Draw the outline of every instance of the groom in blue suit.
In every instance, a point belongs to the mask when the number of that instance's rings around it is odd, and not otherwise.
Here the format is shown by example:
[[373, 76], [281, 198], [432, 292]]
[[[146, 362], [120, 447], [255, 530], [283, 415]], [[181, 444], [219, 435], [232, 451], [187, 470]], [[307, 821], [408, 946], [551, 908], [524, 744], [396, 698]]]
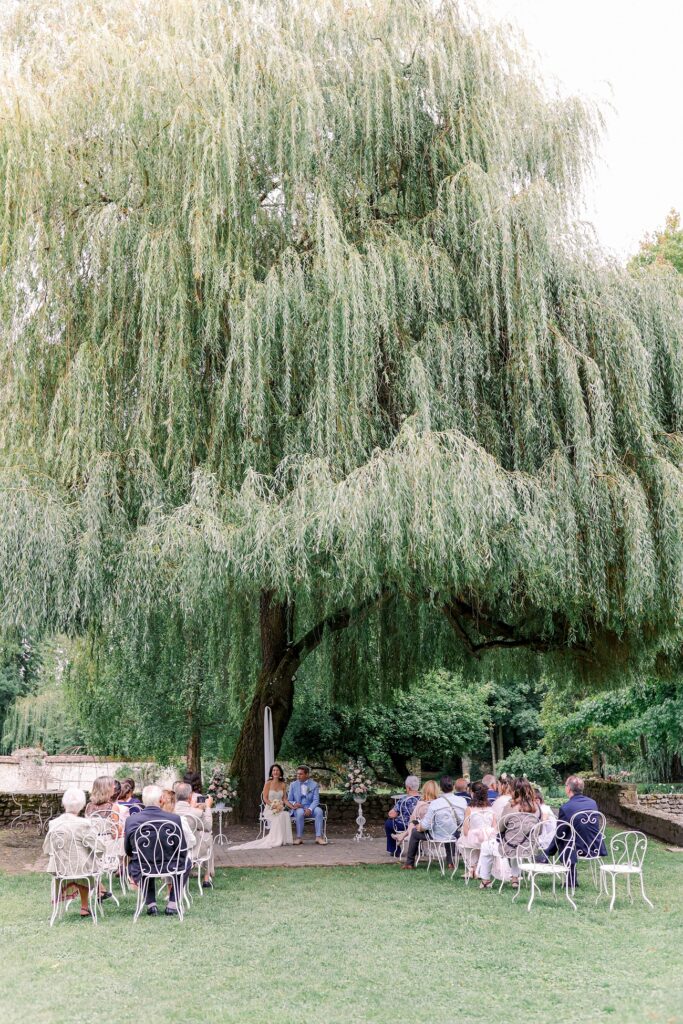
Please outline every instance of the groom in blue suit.
[[306, 818], [313, 817], [317, 844], [323, 845], [326, 841], [323, 834], [324, 813], [319, 804], [319, 785], [309, 777], [309, 768], [303, 765], [297, 769], [297, 778], [290, 785], [288, 795], [288, 802], [292, 816], [295, 822], [296, 834], [295, 844], [301, 844], [303, 840], [304, 823]]

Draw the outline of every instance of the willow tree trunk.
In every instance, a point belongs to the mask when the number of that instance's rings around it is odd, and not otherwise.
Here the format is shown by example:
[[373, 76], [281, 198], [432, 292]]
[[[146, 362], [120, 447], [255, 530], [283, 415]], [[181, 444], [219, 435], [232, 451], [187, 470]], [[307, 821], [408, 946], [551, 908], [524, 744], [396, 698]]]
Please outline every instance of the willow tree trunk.
[[201, 735], [198, 727], [192, 725], [192, 731], [188, 742], [186, 756], [187, 768], [188, 772], [195, 772], [201, 774]]
[[274, 750], [277, 754], [292, 712], [294, 691], [294, 678], [300, 660], [289, 644], [289, 605], [276, 601], [271, 592], [262, 592], [260, 600], [260, 631], [262, 664], [254, 695], [244, 720], [231, 766], [231, 775], [238, 780], [239, 800], [236, 816], [241, 820], [249, 819], [257, 815], [264, 779], [264, 712], [267, 706], [272, 710]]

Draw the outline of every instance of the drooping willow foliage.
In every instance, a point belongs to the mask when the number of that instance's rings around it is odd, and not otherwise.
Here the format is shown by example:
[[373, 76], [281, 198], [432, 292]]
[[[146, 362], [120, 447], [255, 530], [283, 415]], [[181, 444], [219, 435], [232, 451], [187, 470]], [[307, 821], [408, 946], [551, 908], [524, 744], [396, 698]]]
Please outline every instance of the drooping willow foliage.
[[[394, 611], [372, 610], [359, 626], [385, 656], [394, 642], [408, 659], [425, 614], [419, 603], [463, 602], [478, 615], [542, 642], [589, 645], [601, 636], [677, 642], [683, 604], [683, 326], [680, 281], [658, 269], [632, 275], [605, 259], [577, 218], [577, 205], [601, 129], [599, 113], [543, 82], [519, 40], [479, 21], [467, 4], [413, 0], [61, 0], [27, 0], [6, 12], [0, 42], [0, 170], [5, 187], [0, 212], [0, 592], [3, 619], [30, 630], [96, 631], [130, 647], [152, 678], [160, 615], [175, 636], [179, 617], [192, 637], [223, 637], [220, 656], [230, 685], [244, 692], [258, 632], [257, 595], [267, 590], [291, 601], [301, 630], [340, 607], [356, 607], [375, 595], [394, 594]], [[344, 638], [324, 644], [324, 672], [347, 672], [352, 648]], [[361, 655], [354, 632], [354, 674], [377, 678], [378, 657]]]

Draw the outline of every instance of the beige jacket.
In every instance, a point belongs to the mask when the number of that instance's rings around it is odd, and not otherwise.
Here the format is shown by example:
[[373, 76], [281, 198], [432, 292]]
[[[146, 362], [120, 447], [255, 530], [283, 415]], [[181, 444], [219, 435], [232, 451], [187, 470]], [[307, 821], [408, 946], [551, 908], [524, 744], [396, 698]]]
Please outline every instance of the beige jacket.
[[64, 813], [49, 822], [48, 831], [43, 844], [43, 852], [49, 855], [47, 872], [77, 879], [100, 871], [100, 861], [106, 847], [105, 840], [96, 821], [70, 813]]

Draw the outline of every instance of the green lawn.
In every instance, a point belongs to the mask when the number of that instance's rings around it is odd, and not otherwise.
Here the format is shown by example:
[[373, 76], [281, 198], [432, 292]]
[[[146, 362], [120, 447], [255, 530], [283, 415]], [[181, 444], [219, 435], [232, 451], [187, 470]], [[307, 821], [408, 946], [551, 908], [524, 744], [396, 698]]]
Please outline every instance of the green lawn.
[[578, 911], [575, 915], [563, 899], [555, 906], [547, 893], [528, 915], [524, 901], [512, 906], [510, 893], [482, 892], [420, 869], [410, 874], [391, 867], [219, 871], [216, 892], [196, 900], [184, 923], [163, 916], [132, 921], [131, 895], [97, 927], [70, 914], [50, 930], [47, 877], [0, 875], [0, 1024], [55, 1022], [68, 1024], [158, 1019], [165, 1022], [221, 1022], [297, 1024], [381, 1024], [417, 1020], [438, 1024], [564, 1024], [568, 1022], [683, 1022], [683, 857], [651, 842], [646, 863], [646, 884], [656, 910], [620, 899], [612, 915], [605, 900], [595, 908], [595, 892], [588, 882], [577, 893]]

